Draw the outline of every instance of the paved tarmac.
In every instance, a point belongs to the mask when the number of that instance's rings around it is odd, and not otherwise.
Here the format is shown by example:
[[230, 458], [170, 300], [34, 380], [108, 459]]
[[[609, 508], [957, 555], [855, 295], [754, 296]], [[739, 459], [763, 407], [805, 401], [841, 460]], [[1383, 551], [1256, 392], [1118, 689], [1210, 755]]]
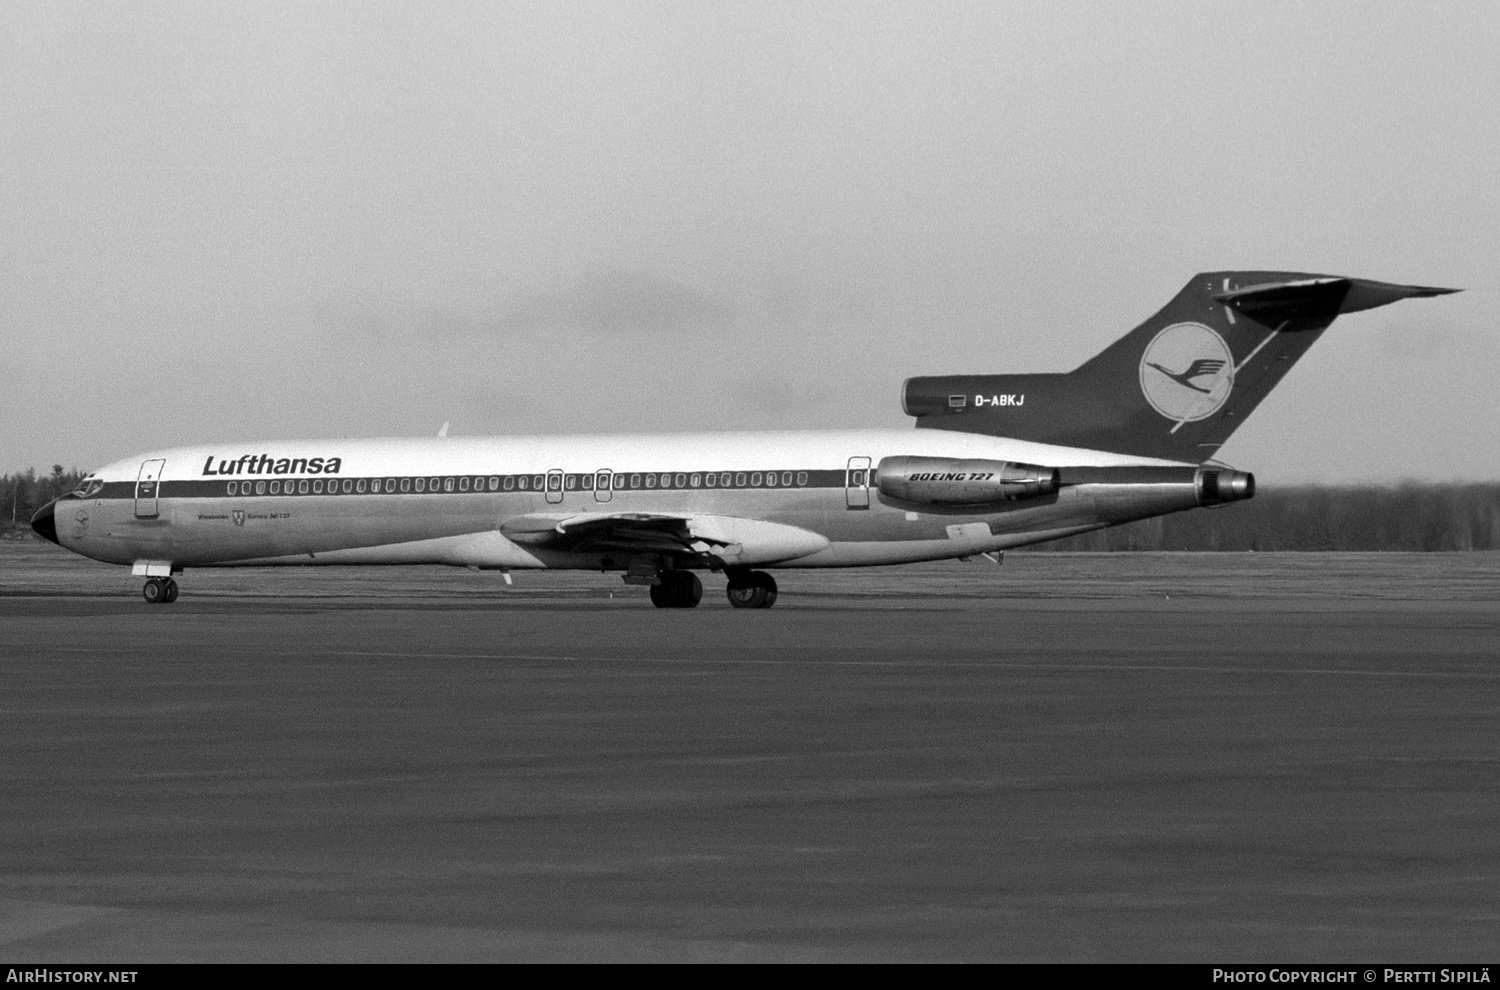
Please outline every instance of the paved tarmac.
[[510, 590], [495, 575], [437, 569], [190, 572], [175, 606], [146, 606], [125, 573], [32, 544], [0, 550], [0, 959], [18, 961], [295, 960], [898, 960], [1495, 961], [1500, 934], [1500, 555], [1012, 555], [1000, 570], [982, 562], [836, 574], [782, 574], [782, 600], [766, 613], [730, 610], [714, 578], [699, 610], [657, 611], [611, 575], [519, 575]]

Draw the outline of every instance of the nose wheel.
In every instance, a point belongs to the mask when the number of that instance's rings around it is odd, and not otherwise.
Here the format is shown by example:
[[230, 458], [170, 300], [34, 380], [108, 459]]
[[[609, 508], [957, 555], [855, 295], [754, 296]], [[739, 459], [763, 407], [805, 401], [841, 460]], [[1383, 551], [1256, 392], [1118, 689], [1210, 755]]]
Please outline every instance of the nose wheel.
[[768, 573], [756, 571], [745, 574], [731, 575], [726, 591], [730, 604], [736, 608], [769, 608], [775, 603], [777, 596], [777, 586], [773, 577]]
[[177, 599], [179, 591], [177, 583], [173, 579], [151, 578], [145, 582], [143, 589], [144, 600], [149, 604], [170, 604]]

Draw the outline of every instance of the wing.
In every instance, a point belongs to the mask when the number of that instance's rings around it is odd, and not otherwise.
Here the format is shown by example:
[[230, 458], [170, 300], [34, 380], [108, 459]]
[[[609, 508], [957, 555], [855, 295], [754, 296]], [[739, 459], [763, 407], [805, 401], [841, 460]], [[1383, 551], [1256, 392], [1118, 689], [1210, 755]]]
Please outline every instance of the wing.
[[794, 559], [818, 552], [830, 545], [826, 537], [798, 527], [749, 518], [709, 515], [622, 512], [618, 513], [540, 514], [515, 517], [500, 524], [500, 533], [518, 544], [568, 551], [662, 554], [727, 565], [763, 564]]

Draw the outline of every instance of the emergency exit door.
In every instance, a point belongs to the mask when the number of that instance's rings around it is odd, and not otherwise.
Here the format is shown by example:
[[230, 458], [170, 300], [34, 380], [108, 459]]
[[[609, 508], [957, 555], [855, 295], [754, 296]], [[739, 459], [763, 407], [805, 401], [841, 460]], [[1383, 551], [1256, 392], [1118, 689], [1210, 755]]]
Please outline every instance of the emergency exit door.
[[848, 460], [846, 474], [846, 500], [848, 509], [868, 509], [870, 504], [870, 477], [871, 459], [867, 457], [852, 457]]
[[145, 519], [157, 518], [158, 514], [158, 501], [161, 478], [165, 463], [163, 459], [144, 461], [138, 475], [135, 493], [135, 517]]

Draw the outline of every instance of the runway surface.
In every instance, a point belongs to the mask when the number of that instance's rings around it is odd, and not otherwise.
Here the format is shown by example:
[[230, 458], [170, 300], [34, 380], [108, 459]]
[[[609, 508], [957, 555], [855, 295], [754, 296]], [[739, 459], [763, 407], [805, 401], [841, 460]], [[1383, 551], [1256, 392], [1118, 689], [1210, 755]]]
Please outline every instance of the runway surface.
[[982, 562], [843, 573], [781, 573], [782, 600], [769, 612], [732, 611], [712, 577], [699, 610], [658, 612], [614, 575], [519, 575], [510, 590], [494, 574], [432, 569], [189, 572], [175, 606], [146, 606], [125, 572], [31, 543], [0, 548], [0, 954], [9, 961], [304, 960], [900, 960], [1494, 961], [1500, 933], [1500, 555], [1012, 555], [1001, 569]]

